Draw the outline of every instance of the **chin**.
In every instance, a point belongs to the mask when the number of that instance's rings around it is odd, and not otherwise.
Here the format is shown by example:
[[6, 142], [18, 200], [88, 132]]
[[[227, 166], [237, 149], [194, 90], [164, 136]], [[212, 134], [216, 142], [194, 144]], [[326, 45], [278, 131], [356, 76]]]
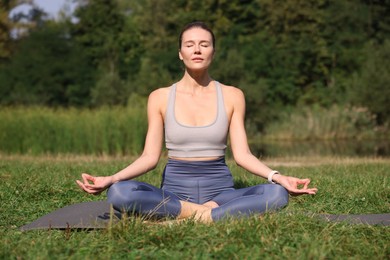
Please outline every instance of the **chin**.
[[202, 65], [200, 66], [187, 66], [187, 68], [188, 70], [196, 72], [197, 71], [201, 71], [208, 70], [209, 66]]

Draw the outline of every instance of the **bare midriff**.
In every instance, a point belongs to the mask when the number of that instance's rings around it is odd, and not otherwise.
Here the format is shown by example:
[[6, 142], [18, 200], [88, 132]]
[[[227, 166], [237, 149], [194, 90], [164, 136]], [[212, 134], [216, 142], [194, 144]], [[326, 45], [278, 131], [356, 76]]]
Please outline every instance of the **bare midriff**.
[[186, 161], [208, 161], [215, 160], [222, 157], [218, 156], [212, 157], [174, 157], [172, 156], [168, 158], [170, 158], [170, 159]]

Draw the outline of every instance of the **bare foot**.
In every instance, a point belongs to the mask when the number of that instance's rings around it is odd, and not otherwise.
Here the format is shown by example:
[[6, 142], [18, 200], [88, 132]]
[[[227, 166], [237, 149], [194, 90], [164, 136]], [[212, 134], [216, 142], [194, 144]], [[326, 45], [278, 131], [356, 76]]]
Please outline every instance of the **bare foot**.
[[209, 210], [199, 212], [199, 211], [196, 212], [194, 216], [194, 219], [202, 223], [211, 223], [213, 222], [211, 214], [211, 209], [207, 209]]
[[181, 205], [181, 211], [177, 219], [195, 218], [193, 219], [204, 223], [208, 223], [212, 222], [211, 211], [212, 209], [210, 205], [208, 206], [193, 203], [184, 201], [180, 201]]
[[214, 201], [209, 201], [203, 204], [202, 205], [212, 209], [220, 206]]

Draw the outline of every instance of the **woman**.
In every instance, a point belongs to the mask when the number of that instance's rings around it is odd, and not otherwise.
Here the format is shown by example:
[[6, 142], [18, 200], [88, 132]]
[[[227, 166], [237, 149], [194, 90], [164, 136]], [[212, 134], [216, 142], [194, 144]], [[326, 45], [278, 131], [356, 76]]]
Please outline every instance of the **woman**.
[[[296, 195], [305, 194], [315, 194], [317, 189], [308, 187], [311, 180], [285, 176], [271, 169], [258, 160], [250, 151], [244, 126], [245, 102], [242, 91], [234, 87], [224, 85], [212, 79], [208, 72], [215, 50], [215, 38], [213, 33], [203, 22], [193, 22], [184, 27], [179, 38], [179, 57], [185, 65], [185, 73], [181, 80], [169, 87], [157, 89], [150, 94], [147, 107], [148, 119], [148, 128], [144, 150], [141, 156], [127, 167], [111, 176], [95, 177], [88, 174], [82, 174], [82, 181], [77, 181], [78, 185], [85, 191], [91, 194], [98, 194], [109, 187], [107, 194], [108, 200], [115, 209], [145, 215], [154, 215], [162, 217], [173, 217], [180, 219], [191, 217], [202, 222], [216, 221], [228, 216], [239, 216], [279, 209], [288, 203], [288, 193]], [[232, 153], [236, 163], [253, 174], [268, 179], [269, 183], [240, 189], [233, 189], [233, 179], [224, 159], [228, 133], [230, 140]], [[162, 187], [158, 188], [146, 183], [130, 180], [155, 168], [161, 155], [164, 132], [166, 145], [168, 152], [168, 161], [163, 174]]]

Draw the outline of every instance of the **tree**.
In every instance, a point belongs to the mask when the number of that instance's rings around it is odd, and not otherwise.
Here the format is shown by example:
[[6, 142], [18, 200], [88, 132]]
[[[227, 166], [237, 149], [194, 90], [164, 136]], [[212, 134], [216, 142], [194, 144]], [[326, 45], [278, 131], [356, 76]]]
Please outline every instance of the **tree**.
[[37, 104], [55, 106], [84, 105], [88, 103], [89, 91], [90, 86], [93, 79], [93, 71], [91, 71], [82, 52], [66, 33], [66, 31], [61, 24], [51, 23], [47, 23], [44, 27], [37, 30], [32, 31], [28, 37], [20, 40], [17, 50], [5, 68], [0, 73], [0, 83], [1, 103], [6, 104]]
[[10, 14], [11, 10], [21, 3], [21, 1], [15, 0], [2, 0], [0, 3], [0, 60], [3, 59], [8, 58], [11, 54], [11, 44], [12, 46], [11, 32], [14, 28], [16, 25], [10, 18]]
[[360, 0], [365, 6], [368, 10], [369, 13], [367, 19], [368, 32], [368, 37], [378, 43], [383, 44], [390, 36], [390, 15], [389, 17], [390, 9], [390, 0]]
[[[139, 67], [139, 45], [137, 29], [132, 22], [132, 20], [126, 17], [126, 13], [121, 11], [117, 5], [117, 1], [101, 0], [90, 0], [83, 4], [80, 4], [78, 8], [74, 13], [78, 21], [73, 27], [71, 34], [83, 50], [88, 58], [90, 65], [97, 70], [100, 75], [100, 82], [97, 82], [93, 94], [100, 103], [111, 103], [117, 99], [103, 101], [103, 97], [110, 99], [110, 95], [104, 95], [104, 92], [98, 93], [107, 89], [100, 84], [112, 82], [120, 82], [126, 79], [133, 79], [130, 77], [137, 72]], [[114, 84], [106, 87], [119, 88], [114, 93], [123, 93], [122, 84]]]
[[353, 91], [354, 102], [362, 106], [366, 107], [377, 116], [377, 120], [380, 125], [386, 122], [390, 122], [390, 90], [389, 86], [390, 78], [390, 40], [386, 40], [382, 46], [377, 43], [367, 43], [365, 50], [365, 61], [360, 72], [361, 73], [355, 73], [354, 78], [352, 91]]

